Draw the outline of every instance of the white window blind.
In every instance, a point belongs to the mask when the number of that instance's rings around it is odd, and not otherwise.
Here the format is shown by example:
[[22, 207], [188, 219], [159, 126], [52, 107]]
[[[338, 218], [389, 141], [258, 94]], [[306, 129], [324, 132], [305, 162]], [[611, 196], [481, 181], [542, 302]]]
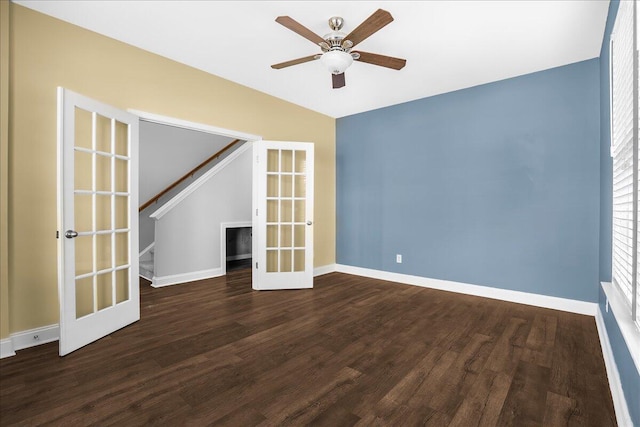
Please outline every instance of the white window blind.
[[625, 1], [620, 3], [613, 31], [611, 47], [611, 92], [613, 175], [613, 254], [612, 270], [613, 282], [622, 292], [629, 305], [633, 319], [638, 322], [639, 293], [640, 269], [638, 265], [640, 260], [638, 242], [640, 238], [640, 228], [638, 227], [640, 190], [639, 177], [640, 160], [638, 146], [638, 74], [636, 25], [636, 1]]

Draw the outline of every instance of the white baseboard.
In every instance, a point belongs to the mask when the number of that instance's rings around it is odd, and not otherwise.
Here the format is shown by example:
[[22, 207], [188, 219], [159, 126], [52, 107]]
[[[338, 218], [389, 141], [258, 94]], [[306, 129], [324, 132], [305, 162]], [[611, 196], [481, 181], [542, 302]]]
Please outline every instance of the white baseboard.
[[198, 271], [187, 273], [164, 276], [154, 276], [152, 279], [152, 284], [151, 286], [156, 288], [178, 284], [222, 276], [223, 275], [221, 267], [212, 269]]
[[596, 317], [596, 323], [604, 359], [608, 379], [618, 425], [621, 426], [633, 426], [630, 414], [624, 394], [617, 366], [609, 339], [603, 316], [598, 306]]
[[139, 254], [139, 258], [140, 258], [150, 251], [155, 246], [155, 242], [152, 242], [152, 243], [142, 250]]
[[322, 266], [314, 268], [314, 272], [313, 273], [314, 277], [330, 273], [336, 271], [336, 264], [330, 264], [328, 265]]
[[0, 359], [8, 357], [15, 356], [16, 354], [14, 349], [12, 340], [9, 338], [4, 339], [0, 340]]
[[383, 280], [390, 281], [453, 292], [513, 302], [592, 316], [596, 316], [597, 303], [581, 301], [517, 291], [436, 279], [357, 267], [337, 264], [336, 271], [344, 273], [351, 274]]
[[11, 334], [10, 337], [15, 351], [59, 340], [59, 325], [55, 324], [46, 326], [32, 329]]

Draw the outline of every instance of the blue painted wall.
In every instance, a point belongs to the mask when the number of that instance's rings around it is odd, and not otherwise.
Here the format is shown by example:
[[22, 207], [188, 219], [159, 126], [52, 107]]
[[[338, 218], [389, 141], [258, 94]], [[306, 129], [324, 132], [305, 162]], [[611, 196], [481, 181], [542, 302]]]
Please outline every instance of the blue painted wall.
[[[337, 121], [337, 262], [341, 264], [594, 302], [598, 301], [600, 202], [600, 100], [599, 63], [596, 59], [342, 118]], [[395, 264], [395, 256], [403, 254], [403, 264]]]
[[[612, 243], [612, 160], [610, 156], [610, 128], [609, 57], [609, 42], [619, 4], [619, 0], [611, 0], [609, 7], [609, 12], [601, 52], [600, 59], [601, 135], [600, 190], [601, 194], [600, 213], [600, 280], [610, 282], [612, 276], [611, 257]], [[606, 298], [604, 291], [600, 288], [599, 297], [599, 308], [602, 315], [617, 367], [632, 421], [635, 426], [640, 426], [640, 375], [633, 361], [629, 350], [618, 325], [618, 321], [612, 311], [607, 312], [605, 308]]]

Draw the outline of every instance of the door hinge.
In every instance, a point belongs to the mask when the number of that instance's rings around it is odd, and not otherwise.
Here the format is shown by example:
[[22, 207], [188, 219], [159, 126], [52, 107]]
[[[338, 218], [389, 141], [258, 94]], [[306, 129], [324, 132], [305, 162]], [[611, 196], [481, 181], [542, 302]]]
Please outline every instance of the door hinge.
[[258, 209], [256, 209], [256, 216], [258, 216]]
[[259, 155], [257, 155], [256, 158], [256, 163], [259, 164]]
[[256, 269], [258, 269], [258, 262], [256, 262]]
[[56, 230], [56, 239], [59, 239], [59, 230]]

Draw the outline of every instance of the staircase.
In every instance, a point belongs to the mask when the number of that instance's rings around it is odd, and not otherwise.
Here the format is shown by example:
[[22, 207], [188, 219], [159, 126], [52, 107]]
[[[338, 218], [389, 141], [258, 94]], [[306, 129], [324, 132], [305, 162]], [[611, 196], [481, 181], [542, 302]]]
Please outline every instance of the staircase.
[[140, 243], [143, 247], [150, 244], [151, 248], [143, 252], [139, 259], [139, 275], [152, 282], [155, 275], [155, 265], [154, 261], [155, 243], [155, 231], [154, 233], [155, 222], [150, 216], [151, 214], [184, 190], [213, 168], [243, 145], [245, 141], [235, 139], [216, 153], [195, 167], [145, 203], [139, 207], [139, 217]]
[[152, 282], [154, 275], [154, 254], [155, 248], [152, 246], [150, 250], [149, 250], [144, 254], [140, 257], [139, 266], [139, 275]]

